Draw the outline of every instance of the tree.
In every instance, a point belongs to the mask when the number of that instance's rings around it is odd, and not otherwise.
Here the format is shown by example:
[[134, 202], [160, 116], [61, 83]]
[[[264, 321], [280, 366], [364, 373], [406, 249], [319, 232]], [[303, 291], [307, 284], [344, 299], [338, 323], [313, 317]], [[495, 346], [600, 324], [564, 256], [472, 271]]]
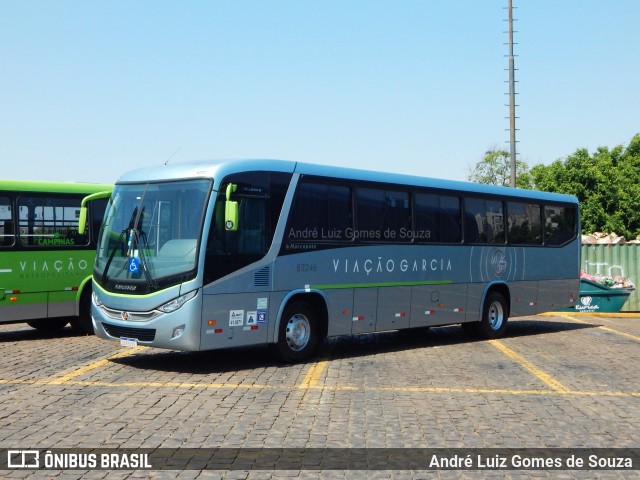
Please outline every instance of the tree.
[[606, 147], [601, 147], [592, 155], [585, 149], [579, 149], [564, 160], [558, 160], [547, 166], [538, 164], [532, 168], [530, 173], [533, 185], [539, 190], [571, 194], [577, 196], [580, 202], [582, 228], [584, 232], [604, 231], [608, 233], [615, 232], [628, 238], [634, 238], [640, 234], [640, 134], [637, 134], [626, 148], [618, 146], [610, 150]]
[[[497, 147], [493, 147], [486, 151], [482, 160], [477, 163], [474, 168], [470, 168], [468, 176], [468, 180], [473, 182], [480, 183], [503, 186], [510, 186], [510, 171], [511, 167], [510, 158], [510, 154], [505, 150], [498, 150]], [[516, 187], [531, 189], [531, 178], [528, 166], [524, 161], [516, 159]]]

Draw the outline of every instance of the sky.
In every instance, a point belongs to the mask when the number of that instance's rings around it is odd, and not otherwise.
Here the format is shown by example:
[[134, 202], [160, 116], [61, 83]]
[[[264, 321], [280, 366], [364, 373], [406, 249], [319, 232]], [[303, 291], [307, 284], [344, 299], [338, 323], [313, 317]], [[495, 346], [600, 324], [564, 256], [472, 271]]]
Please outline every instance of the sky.
[[[273, 158], [463, 180], [489, 148], [509, 149], [507, 0], [136, 0], [83, 1], [71, 0], [0, 0], [0, 178], [114, 183], [123, 172], [143, 166], [203, 159]], [[640, 0], [514, 0], [518, 158], [533, 166], [565, 158], [578, 149], [627, 145], [640, 128]]]

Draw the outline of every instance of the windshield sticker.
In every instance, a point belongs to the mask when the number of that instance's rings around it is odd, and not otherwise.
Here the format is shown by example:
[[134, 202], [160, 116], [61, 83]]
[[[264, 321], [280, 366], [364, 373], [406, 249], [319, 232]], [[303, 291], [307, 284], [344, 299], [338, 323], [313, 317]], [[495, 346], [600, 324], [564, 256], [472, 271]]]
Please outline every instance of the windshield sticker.
[[131, 273], [139, 273], [140, 261], [138, 258], [132, 257], [134, 258], [130, 258], [129, 262], [129, 266], [128, 268]]

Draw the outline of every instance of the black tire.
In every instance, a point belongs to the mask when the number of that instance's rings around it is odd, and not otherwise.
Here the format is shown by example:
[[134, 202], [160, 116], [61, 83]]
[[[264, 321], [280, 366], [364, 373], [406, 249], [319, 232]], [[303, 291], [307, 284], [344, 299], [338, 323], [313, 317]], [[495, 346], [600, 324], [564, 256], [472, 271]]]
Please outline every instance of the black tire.
[[319, 342], [319, 327], [316, 313], [308, 304], [300, 301], [292, 301], [285, 309], [280, 322], [278, 341], [276, 345], [276, 352], [283, 361], [291, 363], [309, 359], [314, 354]]
[[472, 338], [479, 338], [478, 329], [479, 322], [470, 322], [461, 324], [463, 330], [466, 335]]
[[488, 294], [484, 302], [481, 321], [461, 324], [466, 334], [474, 338], [489, 339], [494, 339], [502, 337], [507, 328], [508, 316], [508, 310], [507, 303], [504, 297], [501, 293], [494, 291]]
[[58, 318], [52, 318], [30, 321], [26, 323], [30, 326], [42, 332], [51, 333], [56, 332], [62, 329], [69, 323], [69, 319], [66, 317], [62, 317]]
[[508, 310], [506, 301], [501, 293], [493, 291], [488, 294], [483, 307], [482, 319], [476, 326], [477, 331], [479, 336], [484, 339], [494, 339], [502, 337], [507, 328], [508, 314]]
[[72, 327], [80, 333], [88, 335], [94, 335], [95, 333], [93, 327], [91, 316], [91, 293], [92, 291], [91, 286], [86, 286], [81, 296], [79, 308], [79, 316], [73, 317], [70, 321]]

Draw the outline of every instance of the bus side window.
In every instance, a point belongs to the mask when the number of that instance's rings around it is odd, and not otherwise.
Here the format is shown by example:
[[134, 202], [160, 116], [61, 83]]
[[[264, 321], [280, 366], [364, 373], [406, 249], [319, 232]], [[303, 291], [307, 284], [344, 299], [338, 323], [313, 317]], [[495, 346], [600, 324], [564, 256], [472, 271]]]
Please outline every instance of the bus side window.
[[78, 232], [79, 214], [82, 197], [58, 196], [43, 196], [21, 196], [18, 201], [20, 242], [23, 246], [54, 247], [74, 247], [87, 246], [89, 242], [89, 236], [85, 234], [80, 235]]
[[239, 242], [238, 249], [240, 254], [258, 254], [262, 255], [266, 254], [267, 217], [266, 212], [267, 203], [266, 199], [244, 198], [239, 205], [239, 211], [240, 215], [239, 219], [240, 229]]
[[575, 208], [560, 206], [548, 205], [544, 207], [545, 223], [545, 243], [548, 245], [559, 246], [574, 238], [576, 234], [577, 217]]
[[508, 242], [514, 245], [542, 245], [542, 240], [541, 209], [540, 205], [521, 202], [508, 202]]
[[11, 201], [9, 197], [0, 197], [0, 246], [7, 247], [14, 245], [15, 233], [15, 224], [12, 216]]
[[[211, 225], [207, 240], [205, 267], [205, 282], [210, 282], [259, 260], [266, 254], [271, 246], [276, 224], [279, 218], [288, 184], [292, 175], [273, 172], [249, 172], [228, 177], [222, 184], [217, 196]], [[225, 230], [225, 219], [226, 187], [230, 182], [238, 185], [231, 199], [238, 202], [239, 217], [237, 230]]]
[[239, 228], [235, 231], [229, 231], [225, 229], [224, 209], [226, 198], [218, 195], [215, 208], [214, 219], [209, 237], [208, 250], [215, 255], [266, 255], [266, 203], [265, 199], [242, 198], [239, 203]]
[[3, 223], [2, 239], [1, 246], [12, 246], [14, 242], [14, 235], [15, 231], [14, 226], [14, 222], [11, 220], [5, 220]]
[[414, 206], [416, 237], [420, 243], [435, 242], [458, 243], [461, 241], [461, 229], [460, 220], [461, 216], [460, 207], [460, 201], [458, 197], [443, 195], [436, 193], [416, 193]]
[[286, 242], [304, 242], [315, 243], [319, 241], [325, 241], [333, 243], [350, 241], [349, 234], [353, 225], [351, 194], [351, 190], [349, 186], [315, 180], [311, 181], [302, 180], [299, 185], [293, 203], [285, 235]]
[[356, 190], [357, 216], [357, 227], [359, 239], [364, 242], [377, 242], [381, 241], [410, 242], [412, 239], [410, 235], [406, 235], [406, 231], [412, 229], [411, 222], [411, 211], [409, 201], [409, 196], [408, 192], [388, 190], [381, 188], [367, 188], [361, 187]]
[[504, 208], [502, 201], [471, 197], [465, 199], [465, 235], [467, 243], [498, 244], [505, 244]]
[[88, 233], [92, 245], [95, 245], [104, 215], [106, 210], [108, 199], [99, 199], [91, 201], [90, 212], [90, 221], [91, 229]]

